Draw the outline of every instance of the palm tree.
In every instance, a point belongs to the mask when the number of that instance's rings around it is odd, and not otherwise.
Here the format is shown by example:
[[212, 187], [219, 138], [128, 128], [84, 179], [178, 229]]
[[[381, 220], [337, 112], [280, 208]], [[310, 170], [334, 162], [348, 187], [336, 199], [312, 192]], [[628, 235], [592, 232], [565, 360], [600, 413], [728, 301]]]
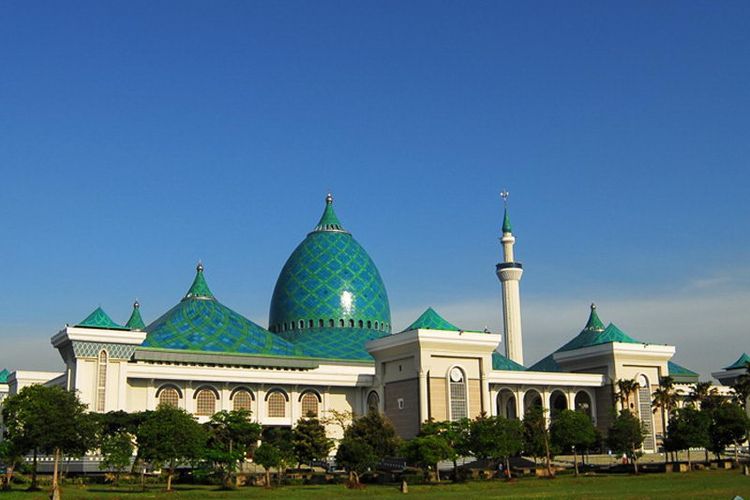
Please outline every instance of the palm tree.
[[688, 394], [687, 399], [688, 403], [699, 409], [703, 407], [703, 403], [709, 398], [711, 394], [716, 392], [716, 389], [711, 387], [713, 383], [709, 382], [697, 382], [692, 388], [690, 393]]
[[616, 394], [619, 398], [623, 409], [630, 411], [630, 404], [631, 396], [635, 394], [638, 390], [640, 388], [640, 384], [636, 380], [632, 379], [621, 379], [617, 381], [617, 386], [619, 391]]
[[[680, 390], [675, 390], [674, 385], [674, 379], [670, 376], [665, 376], [661, 378], [659, 386], [652, 394], [652, 406], [654, 414], [661, 408], [661, 416], [663, 424], [664, 433], [666, 434], [666, 428], [672, 412], [677, 406]], [[665, 450], [665, 462], [669, 459]]]

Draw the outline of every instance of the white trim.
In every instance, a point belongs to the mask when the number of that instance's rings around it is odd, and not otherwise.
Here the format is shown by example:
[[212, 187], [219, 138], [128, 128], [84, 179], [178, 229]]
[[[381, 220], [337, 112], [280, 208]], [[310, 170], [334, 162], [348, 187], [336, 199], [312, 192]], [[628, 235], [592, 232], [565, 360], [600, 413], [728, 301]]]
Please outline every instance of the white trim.
[[596, 387], [601, 387], [605, 385], [605, 376], [600, 374], [584, 373], [554, 372], [520, 371], [498, 371], [492, 370], [487, 376], [489, 383], [499, 385], [549, 385], [562, 387], [571, 386]]
[[147, 335], [146, 331], [115, 330], [75, 327], [70, 326], [61, 330], [51, 338], [52, 345], [57, 348], [68, 341], [77, 341], [98, 342], [120, 344], [140, 345], [145, 339]]

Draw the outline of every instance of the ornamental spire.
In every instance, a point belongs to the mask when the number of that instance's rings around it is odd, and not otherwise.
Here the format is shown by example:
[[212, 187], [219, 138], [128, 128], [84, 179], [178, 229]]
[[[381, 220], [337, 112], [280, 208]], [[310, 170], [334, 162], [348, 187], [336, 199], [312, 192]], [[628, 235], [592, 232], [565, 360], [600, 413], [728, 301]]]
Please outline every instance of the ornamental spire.
[[590, 315], [586, 325], [584, 328], [585, 331], [594, 331], [599, 332], [604, 331], [605, 328], [598, 315], [596, 311], [596, 304], [592, 303], [590, 307], [591, 309]]
[[133, 310], [130, 317], [124, 326], [132, 330], [141, 330], [145, 329], [145, 324], [140, 313], [139, 309], [140, 305], [138, 300], [136, 299], [133, 305]]
[[503, 190], [500, 195], [504, 202], [504, 213], [502, 229], [503, 234], [512, 233], [512, 227], [509, 216], [508, 207], [508, 198], [510, 193], [506, 190]]
[[201, 261], [199, 261], [196, 267], [196, 276], [191, 286], [183, 300], [193, 299], [206, 300], [216, 300], [209, 288], [203, 275], [204, 267]]
[[331, 193], [328, 193], [325, 199], [326, 204], [321, 218], [312, 232], [346, 232], [334, 211], [333, 206], [333, 197]]

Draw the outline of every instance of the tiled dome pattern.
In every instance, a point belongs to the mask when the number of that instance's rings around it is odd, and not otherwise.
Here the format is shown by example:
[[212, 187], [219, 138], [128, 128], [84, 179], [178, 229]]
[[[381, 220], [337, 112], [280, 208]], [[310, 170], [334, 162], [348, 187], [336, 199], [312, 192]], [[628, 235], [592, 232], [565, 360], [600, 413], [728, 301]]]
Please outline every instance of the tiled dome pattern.
[[[349, 345], [360, 354], [365, 352], [362, 346], [367, 340], [390, 333], [391, 325], [389, 302], [383, 281], [374, 263], [367, 253], [343, 227], [333, 209], [333, 197], [329, 194], [326, 198], [326, 205], [322, 216], [315, 228], [292, 253], [280, 273], [272, 298], [269, 319], [269, 330], [295, 343], [316, 350], [312, 345], [331, 344], [323, 350], [328, 351], [335, 348], [340, 331], [340, 346]], [[322, 337], [314, 342], [310, 337]]]
[[[294, 251], [281, 271], [272, 298], [269, 324], [271, 330], [291, 340], [303, 335], [313, 321], [313, 328], [319, 328], [321, 319], [324, 327], [329, 327], [332, 320], [334, 328], [340, 328], [342, 320], [345, 328], [371, 328], [386, 333], [390, 332], [390, 311], [385, 287], [378, 271], [370, 257], [349, 233], [341, 232], [320, 231], [311, 233]], [[341, 300], [348, 293], [351, 298], [351, 308], [345, 308], [346, 300]], [[299, 328], [301, 320], [304, 328]]]

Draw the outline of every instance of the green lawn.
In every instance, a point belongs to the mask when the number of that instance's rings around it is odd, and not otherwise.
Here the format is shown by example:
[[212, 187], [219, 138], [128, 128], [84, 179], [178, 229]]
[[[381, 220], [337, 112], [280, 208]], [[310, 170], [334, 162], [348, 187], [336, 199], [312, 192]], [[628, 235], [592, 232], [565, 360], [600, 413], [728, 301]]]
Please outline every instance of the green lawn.
[[[750, 477], [742, 476], [738, 470], [718, 471], [700, 471], [684, 474], [646, 474], [638, 476], [622, 475], [575, 477], [566, 475], [553, 480], [526, 478], [510, 483], [499, 480], [425, 486], [410, 485], [407, 497], [420, 498], [447, 498], [467, 500], [474, 498], [585, 498], [590, 499], [629, 498], [636, 499], [659, 498], [708, 498], [731, 499], [738, 495], [750, 500]], [[213, 487], [191, 487], [178, 485], [176, 493], [166, 494], [155, 488], [145, 492], [136, 492], [128, 487], [114, 488], [95, 485], [83, 488], [70, 485], [63, 488], [63, 499], [104, 499], [109, 500], [126, 499], [130, 500], [149, 499], [278, 498], [290, 499], [315, 497], [328, 499], [339, 498], [404, 498], [396, 486], [368, 485], [364, 490], [348, 490], [342, 485], [306, 486], [290, 486], [269, 490], [258, 487], [246, 487], [230, 492], [217, 490]], [[0, 500], [40, 500], [48, 498], [46, 492], [29, 493], [20, 490], [9, 493], [0, 493]]]

